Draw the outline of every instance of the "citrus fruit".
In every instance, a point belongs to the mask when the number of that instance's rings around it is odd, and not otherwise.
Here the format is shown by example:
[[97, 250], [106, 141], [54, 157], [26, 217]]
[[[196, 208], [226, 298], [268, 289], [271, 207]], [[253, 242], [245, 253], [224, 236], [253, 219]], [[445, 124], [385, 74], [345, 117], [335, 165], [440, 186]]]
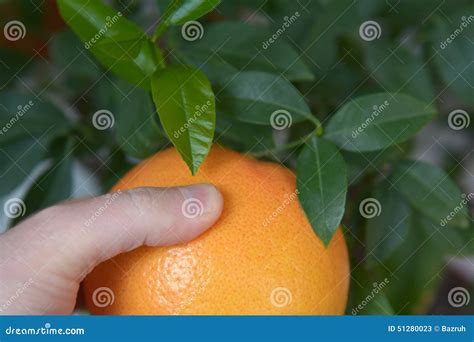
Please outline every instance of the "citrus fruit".
[[[215, 184], [224, 197], [224, 207], [221, 217], [208, 231], [189, 243], [167, 247], [142, 247], [115, 257], [97, 266], [85, 279], [84, 287], [87, 306], [93, 314], [297, 314], [344, 314], [347, 299], [349, 280], [349, 266], [347, 248], [340, 227], [326, 249], [313, 230], [298, 202], [295, 175], [283, 166], [273, 163], [259, 161], [217, 145], [211, 151], [195, 176], [191, 175], [188, 168], [175, 149], [168, 149], [158, 153], [134, 168], [115, 185], [114, 191], [147, 186], [163, 187], [205, 183]], [[105, 289], [113, 299], [107, 306], [95, 305], [92, 296], [99, 289]]]

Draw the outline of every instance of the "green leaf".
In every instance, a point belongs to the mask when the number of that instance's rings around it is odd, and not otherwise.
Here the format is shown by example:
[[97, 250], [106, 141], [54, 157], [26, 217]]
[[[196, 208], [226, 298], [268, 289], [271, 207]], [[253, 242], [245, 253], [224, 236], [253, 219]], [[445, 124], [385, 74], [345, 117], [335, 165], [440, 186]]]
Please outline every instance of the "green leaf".
[[199, 18], [211, 11], [222, 1], [220, 0], [172, 0], [168, 7], [165, 11], [161, 21], [167, 25], [180, 25], [185, 23], [185, 22]]
[[429, 65], [425, 63], [420, 53], [416, 54], [407, 48], [398, 46], [398, 43], [390, 43], [383, 41], [374, 41], [366, 45], [366, 63], [370, 71], [371, 75], [385, 90], [397, 93], [401, 92], [415, 97], [428, 103], [432, 101], [435, 97], [432, 83], [430, 78]]
[[469, 217], [467, 207], [468, 198], [462, 195], [460, 190], [445, 171], [434, 165], [418, 161], [406, 161], [397, 164], [392, 177], [392, 187], [401, 192], [412, 205], [435, 222], [444, 225], [466, 228], [469, 226]]
[[435, 16], [433, 19], [433, 28], [429, 33], [432, 44], [433, 54], [434, 59], [437, 69], [444, 81], [446, 86], [464, 101], [474, 106], [473, 88], [474, 86], [474, 65], [472, 56], [474, 55], [474, 45], [472, 41], [474, 34], [474, 26], [472, 23], [472, 16], [474, 12], [474, 7], [471, 2], [470, 6], [462, 10], [448, 16]]
[[328, 245], [340, 223], [344, 214], [347, 188], [347, 180], [345, 163], [337, 148], [331, 143], [319, 138], [314, 137], [306, 143], [298, 158], [297, 165], [297, 188], [301, 205], [316, 234], [321, 238], [325, 245]]
[[[411, 212], [409, 203], [405, 200], [403, 196], [394, 189], [390, 187], [390, 183], [386, 181], [376, 187], [372, 198], [366, 199], [359, 208], [361, 215], [367, 217], [367, 229], [366, 236], [367, 260], [368, 264], [373, 265], [383, 261], [404, 242], [410, 228], [410, 218]], [[376, 205], [372, 208], [376, 208], [377, 212], [368, 216], [366, 215], [370, 205]]]
[[[240, 71], [263, 71], [284, 76], [291, 81], [310, 81], [314, 79], [313, 74], [300, 57], [296, 50], [281, 37], [269, 43], [273, 33], [268, 28], [255, 26], [239, 22], [222, 22], [206, 26], [201, 39], [193, 41], [187, 41], [180, 35], [173, 36], [173, 40], [178, 47], [178, 52], [182, 60], [198, 67], [208, 74], [212, 82], [218, 82], [227, 76]], [[213, 69], [218, 68], [218, 73]]]
[[118, 12], [99, 1], [58, 0], [58, 6], [62, 17], [85, 44], [86, 49], [90, 50], [103, 65], [119, 76], [130, 82], [146, 89], [150, 88], [150, 78], [154, 71], [163, 65], [163, 57], [160, 51], [146, 36], [142, 29], [132, 22], [126, 19], [121, 12]]
[[[295, 87], [283, 78], [272, 74], [260, 72], [241, 72], [225, 80], [219, 85], [217, 93], [218, 103], [219, 110], [239, 120], [250, 123], [279, 127], [284, 126], [289, 127], [294, 122], [300, 122], [306, 120], [313, 120], [310, 110], [303, 97]], [[277, 120], [282, 120], [281, 125]]]
[[[23, 219], [37, 211], [67, 199], [71, 196], [72, 190], [73, 142], [70, 138], [61, 148], [61, 151], [57, 154], [52, 164], [35, 182], [28, 192], [24, 199], [26, 211], [26, 215], [19, 219]], [[60, 141], [64, 144], [64, 139]]]
[[402, 94], [380, 93], [356, 98], [339, 109], [330, 120], [325, 131], [325, 137], [333, 142], [341, 148], [350, 151], [372, 151], [384, 148], [407, 140], [414, 135], [436, 115], [435, 109], [412, 97]]
[[134, 87], [123, 81], [116, 83], [115, 102], [115, 112], [117, 117], [116, 124], [116, 130], [118, 143], [128, 156], [143, 159], [154, 153], [167, 143], [167, 140], [162, 133], [158, 125], [155, 109], [149, 93], [139, 88]]
[[168, 136], [178, 150], [182, 157], [194, 175], [209, 152], [213, 139], [216, 119], [214, 94], [207, 78], [200, 70], [187, 66], [171, 66], [157, 72], [154, 76], [152, 82], [152, 95], [162, 124]]

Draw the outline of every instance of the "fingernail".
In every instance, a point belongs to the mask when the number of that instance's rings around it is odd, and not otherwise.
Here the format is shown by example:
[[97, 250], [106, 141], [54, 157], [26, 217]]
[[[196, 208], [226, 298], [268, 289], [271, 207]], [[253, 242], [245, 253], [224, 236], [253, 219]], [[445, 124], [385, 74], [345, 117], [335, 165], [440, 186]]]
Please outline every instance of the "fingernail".
[[217, 188], [209, 184], [197, 184], [184, 187], [180, 187], [179, 189], [185, 199], [182, 206], [183, 215], [189, 218], [194, 218], [206, 214], [222, 210], [222, 197]]

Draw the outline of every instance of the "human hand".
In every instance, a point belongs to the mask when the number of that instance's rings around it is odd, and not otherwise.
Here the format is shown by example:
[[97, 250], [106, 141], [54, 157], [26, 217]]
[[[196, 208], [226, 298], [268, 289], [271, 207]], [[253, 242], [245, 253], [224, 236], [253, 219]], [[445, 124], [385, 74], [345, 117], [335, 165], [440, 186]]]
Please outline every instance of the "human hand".
[[[221, 213], [223, 205], [222, 197], [215, 187], [207, 184], [201, 184], [184, 187], [162, 188], [139, 188], [127, 191], [121, 191], [93, 198], [64, 202], [41, 211], [0, 236], [0, 314], [70, 314], [74, 309], [80, 283], [89, 272], [98, 264], [117, 255], [134, 249], [142, 245], [159, 246], [178, 244], [192, 240], [216, 222]], [[204, 207], [202, 215], [190, 218], [183, 214], [182, 209], [184, 201], [193, 199]]]

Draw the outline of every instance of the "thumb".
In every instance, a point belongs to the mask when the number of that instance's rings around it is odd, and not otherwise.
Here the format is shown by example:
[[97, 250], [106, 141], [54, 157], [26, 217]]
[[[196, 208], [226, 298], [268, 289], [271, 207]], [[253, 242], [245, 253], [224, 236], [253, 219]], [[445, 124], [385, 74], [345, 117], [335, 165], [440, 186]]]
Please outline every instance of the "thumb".
[[[125, 191], [121, 191], [93, 198], [66, 202], [46, 209], [0, 236], [0, 273], [7, 282], [4, 287], [9, 288], [8, 282], [16, 285], [8, 291], [0, 291], [0, 304], [9, 298], [7, 292], [16, 293], [19, 283], [29, 281], [33, 284], [17, 299], [35, 313], [69, 313], [73, 310], [77, 291], [81, 280], [99, 263], [120, 254], [144, 245], [152, 246], [176, 244], [186, 242], [198, 236], [214, 223], [220, 215], [223, 204], [222, 197], [213, 185], [200, 184], [184, 187], [162, 188], [141, 188]], [[9, 313], [20, 307], [16, 305], [9, 309]], [[54, 303], [62, 303], [60, 308], [54, 307]]]

